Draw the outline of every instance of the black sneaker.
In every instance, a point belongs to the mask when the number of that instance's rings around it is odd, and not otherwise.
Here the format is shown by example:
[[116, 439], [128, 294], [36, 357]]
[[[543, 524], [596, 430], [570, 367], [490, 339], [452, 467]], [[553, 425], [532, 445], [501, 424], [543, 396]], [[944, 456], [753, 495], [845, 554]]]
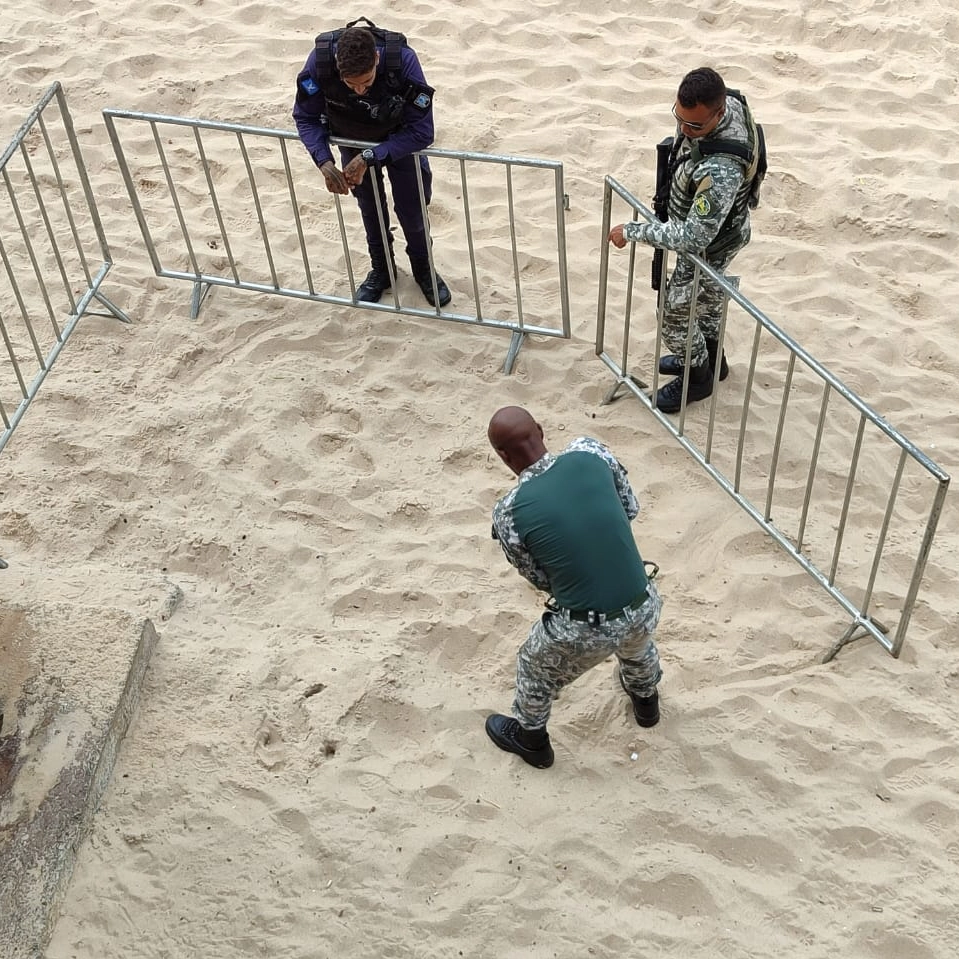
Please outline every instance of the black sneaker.
[[620, 684], [629, 697], [633, 706], [634, 716], [638, 725], [645, 728], [651, 728], [659, 722], [660, 717], [658, 692], [654, 692], [651, 697], [639, 697], [632, 693], [626, 686], [621, 671], [617, 671]]
[[533, 733], [535, 745], [531, 744], [531, 732], [523, 728], [516, 719], [499, 714], [493, 714], [487, 718], [485, 726], [488, 736], [502, 750], [517, 754], [527, 763], [537, 768], [548, 768], [554, 763], [554, 753], [547, 733], [543, 730], [540, 737]]

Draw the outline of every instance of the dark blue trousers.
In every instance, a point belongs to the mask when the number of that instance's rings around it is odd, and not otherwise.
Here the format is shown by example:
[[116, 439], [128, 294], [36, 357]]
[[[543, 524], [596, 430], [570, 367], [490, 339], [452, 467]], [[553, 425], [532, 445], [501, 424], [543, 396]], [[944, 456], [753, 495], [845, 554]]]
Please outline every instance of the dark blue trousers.
[[[374, 189], [378, 190], [386, 231], [392, 250], [392, 233], [383, 175], [384, 168], [390, 181], [393, 202], [393, 208], [406, 239], [408, 255], [412, 258], [428, 258], [428, 243], [415, 165], [419, 161], [422, 173], [425, 206], [429, 205], [431, 198], [432, 176], [427, 157], [411, 155], [396, 161], [391, 161], [383, 167], [376, 165], [369, 169], [361, 184], [352, 189], [361, 211], [371, 260], [384, 254], [383, 231], [378, 217]], [[342, 166], [346, 166], [360, 151], [341, 146]]]

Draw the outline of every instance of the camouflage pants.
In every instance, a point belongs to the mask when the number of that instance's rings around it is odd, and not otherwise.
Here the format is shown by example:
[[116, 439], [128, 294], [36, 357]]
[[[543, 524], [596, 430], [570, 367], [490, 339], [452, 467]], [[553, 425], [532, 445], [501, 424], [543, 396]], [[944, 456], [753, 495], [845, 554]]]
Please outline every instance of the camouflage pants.
[[[668, 282], [664, 308], [662, 328], [663, 341], [671, 352], [684, 358], [689, 331], [690, 305], [692, 300], [695, 265], [689, 258], [680, 254]], [[724, 296], [722, 289], [705, 273], [700, 273], [692, 333], [691, 365], [699, 366], [709, 362], [704, 339], [718, 340]], [[715, 257], [706, 257], [706, 262], [718, 272], [723, 273], [742, 246]]]
[[611, 655], [617, 656], [625, 685], [636, 695], [647, 696], [654, 692], [662, 674], [657, 649], [652, 637], [659, 620], [662, 600], [652, 582], [648, 586], [648, 600], [640, 608], [624, 617], [598, 626], [570, 620], [564, 613], [545, 612], [532, 627], [517, 656], [516, 690], [512, 713], [524, 728], [537, 729], [546, 727], [554, 700], [562, 689]]

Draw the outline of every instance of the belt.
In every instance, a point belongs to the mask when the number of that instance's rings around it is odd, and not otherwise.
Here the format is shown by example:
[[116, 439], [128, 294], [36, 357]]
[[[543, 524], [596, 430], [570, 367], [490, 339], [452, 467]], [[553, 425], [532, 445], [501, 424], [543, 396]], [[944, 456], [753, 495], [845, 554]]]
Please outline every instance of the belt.
[[648, 600], [648, 591], [644, 591], [624, 607], [616, 610], [606, 612], [593, 610], [576, 610], [562, 609], [571, 621], [586, 622], [592, 625], [601, 625], [607, 622], [620, 619], [642, 606]]

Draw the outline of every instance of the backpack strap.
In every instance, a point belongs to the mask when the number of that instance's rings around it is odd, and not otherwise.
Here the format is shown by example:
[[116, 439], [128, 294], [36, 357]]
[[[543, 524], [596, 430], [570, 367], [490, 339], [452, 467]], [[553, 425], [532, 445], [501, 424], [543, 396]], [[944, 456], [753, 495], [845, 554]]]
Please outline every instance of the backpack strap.
[[761, 126], [755, 123], [745, 97], [739, 90], [727, 89], [727, 94], [738, 100], [743, 106], [746, 122], [750, 132], [751, 146], [738, 141], [722, 139], [696, 139], [691, 141], [690, 156], [697, 165], [704, 157], [718, 154], [732, 156], [740, 160], [745, 165], [747, 181], [751, 181], [761, 169], [765, 174], [765, 142]]
[[315, 42], [315, 57], [316, 75], [315, 79], [321, 82], [328, 81], [337, 75], [334, 57], [334, 51], [335, 45], [344, 30], [339, 29], [334, 31], [324, 32], [317, 36]]
[[749, 207], [754, 210], [759, 204], [760, 190], [767, 171], [767, 159], [765, 138], [762, 125], [755, 122], [745, 97], [739, 90], [727, 89], [727, 94], [738, 100], [742, 105], [747, 125], [750, 132], [750, 147], [738, 141], [718, 139], [693, 140], [690, 147], [690, 156], [697, 165], [705, 156], [716, 155], [725, 155], [732, 156], [741, 161], [745, 168], [745, 182], [750, 185], [748, 200]]

